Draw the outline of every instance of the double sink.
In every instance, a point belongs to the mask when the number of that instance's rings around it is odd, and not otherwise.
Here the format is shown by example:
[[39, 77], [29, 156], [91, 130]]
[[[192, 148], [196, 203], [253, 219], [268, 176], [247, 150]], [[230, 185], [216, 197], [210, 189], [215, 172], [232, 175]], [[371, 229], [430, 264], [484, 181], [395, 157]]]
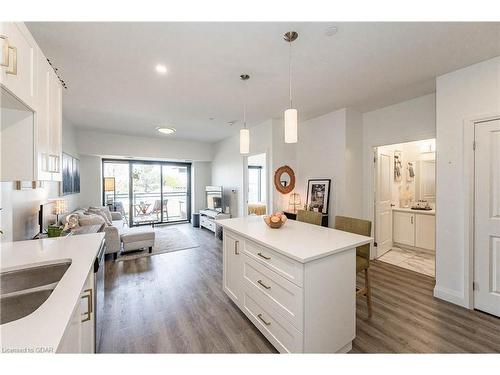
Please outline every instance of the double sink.
[[20, 319], [27, 316], [39, 308], [49, 297], [71, 264], [71, 260], [62, 262], [45, 265], [41, 265], [23, 269], [7, 271], [0, 273], [0, 325]]

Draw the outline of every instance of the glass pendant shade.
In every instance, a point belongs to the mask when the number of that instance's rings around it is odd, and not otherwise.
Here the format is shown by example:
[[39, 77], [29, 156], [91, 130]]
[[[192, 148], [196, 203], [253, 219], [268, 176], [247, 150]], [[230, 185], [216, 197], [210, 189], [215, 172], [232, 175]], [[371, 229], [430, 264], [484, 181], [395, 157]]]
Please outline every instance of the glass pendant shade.
[[247, 154], [249, 153], [250, 139], [249, 133], [249, 129], [243, 128], [244, 129], [240, 129], [240, 154]]
[[296, 109], [290, 108], [285, 111], [284, 114], [285, 130], [284, 128], [285, 136], [285, 143], [297, 143], [298, 139], [297, 129], [298, 121], [298, 113]]

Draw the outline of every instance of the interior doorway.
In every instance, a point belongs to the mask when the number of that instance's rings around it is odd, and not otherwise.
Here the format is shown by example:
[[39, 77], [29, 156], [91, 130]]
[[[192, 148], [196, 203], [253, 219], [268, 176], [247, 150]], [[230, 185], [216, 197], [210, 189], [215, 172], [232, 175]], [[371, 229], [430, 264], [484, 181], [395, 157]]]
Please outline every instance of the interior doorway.
[[435, 165], [436, 143], [434, 138], [418, 141], [379, 146], [374, 148], [374, 212], [375, 256], [378, 260], [430, 276], [435, 278], [435, 238], [436, 228]]
[[267, 153], [260, 153], [258, 154], [251, 155], [246, 158], [245, 175], [245, 195], [246, 193], [245, 201], [246, 205], [245, 210], [245, 215], [265, 215], [268, 211], [269, 200], [268, 193], [268, 182]]

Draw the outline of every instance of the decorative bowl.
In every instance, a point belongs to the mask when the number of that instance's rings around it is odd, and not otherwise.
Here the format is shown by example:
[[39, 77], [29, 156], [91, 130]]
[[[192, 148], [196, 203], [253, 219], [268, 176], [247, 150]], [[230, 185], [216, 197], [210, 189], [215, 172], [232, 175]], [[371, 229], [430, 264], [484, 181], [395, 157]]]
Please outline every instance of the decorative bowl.
[[267, 215], [263, 216], [263, 219], [266, 224], [271, 228], [276, 229], [280, 228], [287, 220], [287, 217], [282, 213], [278, 212], [271, 215]]

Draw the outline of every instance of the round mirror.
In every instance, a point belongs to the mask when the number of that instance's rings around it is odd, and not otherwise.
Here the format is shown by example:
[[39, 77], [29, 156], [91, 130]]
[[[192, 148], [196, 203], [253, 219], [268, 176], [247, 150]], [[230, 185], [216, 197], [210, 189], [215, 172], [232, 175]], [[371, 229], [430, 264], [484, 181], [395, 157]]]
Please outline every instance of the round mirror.
[[277, 190], [283, 194], [287, 194], [291, 192], [295, 187], [295, 176], [293, 171], [290, 167], [285, 165], [277, 169], [275, 173], [274, 180], [275, 186]]

